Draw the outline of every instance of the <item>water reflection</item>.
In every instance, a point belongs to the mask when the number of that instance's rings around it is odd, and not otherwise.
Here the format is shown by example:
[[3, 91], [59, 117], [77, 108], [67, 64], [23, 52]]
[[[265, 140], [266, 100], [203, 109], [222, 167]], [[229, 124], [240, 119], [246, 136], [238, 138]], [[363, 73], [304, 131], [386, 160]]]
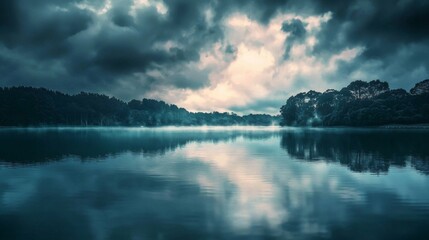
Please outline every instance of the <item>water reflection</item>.
[[[429, 219], [429, 177], [408, 163], [414, 159], [424, 162], [428, 155], [420, 141], [426, 139], [427, 133], [355, 131], [290, 129], [283, 131], [233, 132], [94, 130], [76, 131], [2, 132], [0, 139], [8, 148], [2, 148], [0, 157], [6, 164], [0, 167], [0, 239], [286, 239], [427, 239], [429, 232], [426, 226]], [[368, 155], [387, 163], [389, 171], [381, 175], [368, 174], [364, 171], [381, 172], [365, 168], [357, 173], [344, 158], [354, 159], [359, 153], [363, 162]], [[390, 149], [398, 154], [389, 153], [386, 147], [379, 145], [381, 140], [400, 145]], [[399, 144], [400, 136], [413, 138], [413, 144]], [[397, 163], [390, 156], [404, 159]], [[16, 148], [18, 141], [23, 141], [20, 149]], [[363, 163], [370, 167], [374, 163]]]
[[391, 165], [399, 167], [407, 166], [407, 163], [424, 173], [429, 174], [429, 149], [428, 145], [429, 135], [429, 131], [423, 130], [398, 130], [376, 129], [295, 129], [295, 130], [284, 132], [281, 141], [281, 145], [289, 154], [295, 158], [310, 161], [316, 161], [321, 160], [331, 162], [337, 162], [348, 167], [351, 171], [379, 173], [387, 172]]
[[0, 152], [0, 161], [13, 164], [34, 164], [57, 160], [61, 159], [68, 156], [76, 156], [83, 160], [104, 158], [110, 155], [116, 155], [128, 151], [136, 153], [142, 153], [146, 155], [161, 154], [183, 146], [190, 142], [199, 142], [204, 141], [214, 143], [220, 141], [227, 141], [235, 139], [239, 137], [245, 137], [251, 139], [263, 139], [280, 133], [268, 130], [256, 131], [212, 131], [184, 130], [167, 131], [154, 129], [134, 128], [69, 128], [63, 129], [47, 128], [45, 129], [0, 129], [0, 145], [3, 149]]

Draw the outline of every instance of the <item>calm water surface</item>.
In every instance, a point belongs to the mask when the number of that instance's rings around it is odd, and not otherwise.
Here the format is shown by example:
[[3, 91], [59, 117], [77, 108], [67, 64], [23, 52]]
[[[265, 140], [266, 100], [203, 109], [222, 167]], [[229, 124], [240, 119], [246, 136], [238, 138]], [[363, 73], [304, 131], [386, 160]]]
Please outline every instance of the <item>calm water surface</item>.
[[0, 239], [239, 239], [429, 239], [429, 130], [335, 129], [287, 129], [263, 128], [226, 130], [222, 129], [154, 129], [120, 128], [70, 129], [0, 129]]

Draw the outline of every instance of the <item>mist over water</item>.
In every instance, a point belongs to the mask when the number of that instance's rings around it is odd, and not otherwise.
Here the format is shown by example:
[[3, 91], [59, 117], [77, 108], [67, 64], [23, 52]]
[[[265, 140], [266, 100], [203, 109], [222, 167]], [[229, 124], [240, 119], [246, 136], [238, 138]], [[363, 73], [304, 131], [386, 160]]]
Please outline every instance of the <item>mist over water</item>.
[[63, 128], [33, 129], [0, 129], [0, 239], [286, 239], [427, 239], [429, 235], [427, 224], [429, 220], [429, 165], [428, 130], [357, 129], [337, 128], [332, 129], [259, 127], [207, 128]]

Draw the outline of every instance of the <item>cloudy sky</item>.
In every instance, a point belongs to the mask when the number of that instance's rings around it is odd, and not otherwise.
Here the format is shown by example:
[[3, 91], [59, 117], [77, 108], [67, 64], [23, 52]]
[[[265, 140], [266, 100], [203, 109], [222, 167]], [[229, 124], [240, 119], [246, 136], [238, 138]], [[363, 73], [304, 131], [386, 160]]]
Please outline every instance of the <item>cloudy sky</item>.
[[0, 86], [25, 86], [44, 87], [69, 93], [87, 91], [107, 94], [125, 100], [147, 98], [159, 99], [182, 106], [194, 111], [235, 111], [239, 113], [259, 112], [276, 113], [289, 96], [312, 89], [323, 91], [329, 88], [339, 88], [356, 79], [369, 80], [377, 79], [388, 81], [392, 88], [404, 88], [408, 90], [417, 82], [429, 78], [429, 0], [345, 0], [341, 1], [257, 0], [42, 0], [35, 1], [21, 0], [1, 0], [0, 5]]

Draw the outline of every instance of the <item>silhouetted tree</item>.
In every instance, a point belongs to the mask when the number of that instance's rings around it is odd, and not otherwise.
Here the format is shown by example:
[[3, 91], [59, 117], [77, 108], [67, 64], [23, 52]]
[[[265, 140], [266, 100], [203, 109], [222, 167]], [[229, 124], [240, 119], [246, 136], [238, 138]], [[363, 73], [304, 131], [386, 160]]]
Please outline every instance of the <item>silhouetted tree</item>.
[[392, 124], [412, 124], [429, 123], [429, 79], [419, 83], [409, 93], [402, 89], [390, 90], [387, 82], [382, 82], [378, 80], [368, 82], [360, 81], [353, 82], [339, 91], [333, 90], [328, 90], [323, 93], [311, 91], [304, 93], [300, 93], [289, 98], [284, 106], [280, 109], [283, 125], [296, 125], [300, 126], [311, 125], [334, 126], [342, 125], [345, 126], [374, 126]]
[[0, 88], [0, 126], [32, 126], [55, 125], [86, 126], [86, 125], [97, 126], [155, 126], [176, 125], [180, 126], [203, 125], [270, 125], [279, 121], [279, 117], [262, 114], [254, 114], [243, 116], [239, 116], [234, 113], [221, 113], [217, 112], [209, 113], [192, 113], [183, 108], [160, 101], [150, 99], [132, 100], [127, 103], [113, 97], [109, 97], [105, 95], [83, 92], [76, 95], [69, 95], [40, 88], [22, 87], [13, 87], [11, 88]]

